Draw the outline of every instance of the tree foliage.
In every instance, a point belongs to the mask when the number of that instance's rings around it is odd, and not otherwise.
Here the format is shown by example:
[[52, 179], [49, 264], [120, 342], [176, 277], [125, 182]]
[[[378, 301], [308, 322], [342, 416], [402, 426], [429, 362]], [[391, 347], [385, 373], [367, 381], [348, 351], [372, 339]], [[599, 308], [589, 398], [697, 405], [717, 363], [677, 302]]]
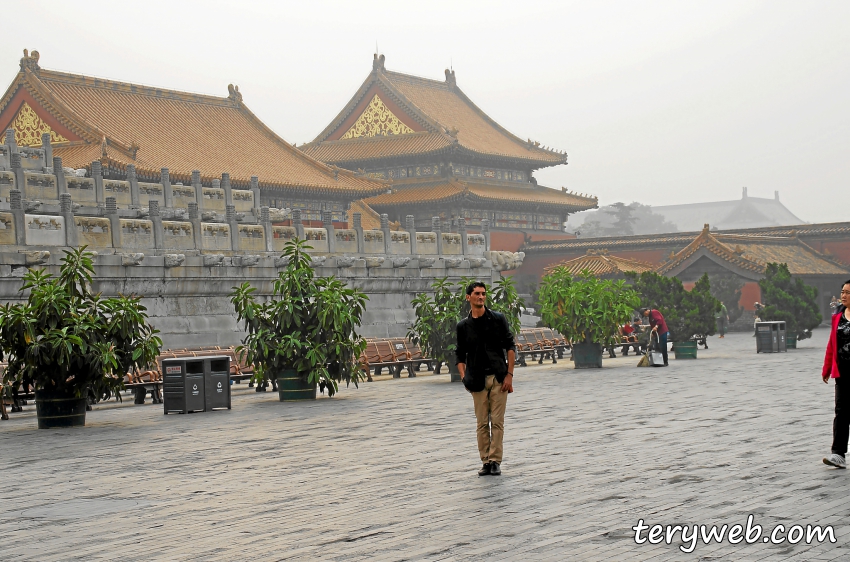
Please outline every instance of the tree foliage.
[[665, 219], [663, 215], [654, 212], [651, 206], [634, 202], [628, 205], [618, 202], [593, 211], [586, 211], [577, 216], [587, 216], [584, 222], [576, 226], [568, 224], [567, 228], [573, 231], [577, 230], [583, 238], [596, 237], [620, 236], [636, 234], [653, 234], [671, 232], [675, 232], [679, 230], [675, 224]]
[[[466, 298], [466, 287], [476, 278], [464, 277], [456, 285], [445, 277], [434, 280], [431, 287], [433, 294], [420, 293], [412, 301], [416, 317], [414, 324], [409, 328], [407, 336], [410, 341], [420, 346], [426, 355], [438, 361], [451, 364], [456, 348], [456, 333], [457, 323], [469, 314], [470, 307]], [[521, 309], [525, 304], [519, 297], [514, 282], [510, 277], [501, 277], [492, 287], [488, 287], [486, 307], [505, 315], [512, 333], [517, 334], [521, 328]]]
[[282, 257], [289, 262], [274, 281], [272, 298], [262, 303], [258, 302], [253, 294], [256, 290], [247, 282], [234, 288], [230, 296], [239, 321], [245, 323], [247, 334], [236, 351], [255, 366], [255, 378], [259, 381], [266, 377], [273, 378], [285, 370], [295, 370], [304, 381], [312, 384], [327, 383], [330, 395], [335, 394], [341, 381], [358, 383], [364, 375], [359, 359], [367, 343], [357, 332], [368, 297], [359, 290], [347, 288], [343, 282], [333, 276], [325, 278], [315, 276], [306, 242], [296, 238], [286, 243]]
[[90, 393], [99, 398], [106, 398], [122, 389], [124, 375], [134, 368], [144, 368], [154, 363], [162, 345], [157, 331], [148, 324], [146, 308], [141, 303], [141, 297], [120, 295], [114, 298], [105, 298], [91, 289], [95, 273], [92, 259], [94, 255], [83, 247], [65, 252], [58, 278], [39, 269], [29, 269], [23, 278], [21, 292], [30, 291], [25, 303], [0, 305], [0, 355], [9, 362], [3, 379], [6, 384], [32, 384], [35, 388], [72, 394], [80, 399]]
[[714, 334], [716, 329], [715, 313], [719, 310], [720, 302], [711, 295], [711, 285], [707, 274], [702, 275], [691, 291], [686, 291], [678, 278], [669, 278], [653, 272], [645, 272], [639, 275], [632, 273], [626, 273], [627, 278], [639, 295], [641, 306], [658, 309], [665, 318], [672, 341], [702, 340], [707, 336]]
[[744, 284], [744, 280], [740, 277], [730, 272], [724, 273], [716, 273], [709, 275], [711, 287], [711, 294], [726, 306], [729, 316], [729, 322], [733, 323], [739, 319], [745, 310], [740, 306], [740, 301]]
[[812, 336], [812, 330], [821, 323], [822, 317], [817, 302], [818, 290], [805, 284], [801, 279], [792, 277], [786, 264], [769, 263], [766, 268], [765, 277], [759, 281], [764, 308], [760, 316], [763, 321], [786, 321], [786, 334], [796, 334], [798, 340], [805, 339]]
[[588, 271], [584, 271], [574, 278], [566, 267], [559, 266], [554, 268], [542, 279], [539, 290], [540, 313], [544, 323], [559, 332], [572, 342], [579, 343], [597, 343], [608, 346], [617, 334], [620, 326], [629, 321], [639, 303], [638, 295], [621, 280], [605, 280], [596, 278]]

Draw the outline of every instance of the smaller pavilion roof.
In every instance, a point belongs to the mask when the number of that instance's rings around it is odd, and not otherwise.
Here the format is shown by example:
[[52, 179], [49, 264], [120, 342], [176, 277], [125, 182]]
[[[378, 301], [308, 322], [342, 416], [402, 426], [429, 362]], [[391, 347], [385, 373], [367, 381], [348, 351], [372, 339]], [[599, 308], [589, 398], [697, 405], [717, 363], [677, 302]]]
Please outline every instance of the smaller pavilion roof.
[[670, 260], [657, 269], [658, 274], [673, 276], [678, 274], [703, 257], [728, 266], [733, 270], [747, 277], [760, 278], [763, 274], [768, 263], [787, 263], [791, 275], [844, 275], [850, 273], [846, 266], [819, 252], [796, 237], [782, 237], [752, 236], [736, 234], [718, 234], [710, 232], [708, 223], [701, 233], [686, 247], [672, 256]]
[[400, 207], [431, 206], [438, 204], [460, 204], [467, 202], [471, 205], [491, 204], [536, 212], [571, 213], [596, 207], [598, 199], [541, 186], [496, 185], [488, 183], [480, 183], [455, 177], [436, 180], [431, 180], [395, 186], [388, 192], [366, 199], [369, 205], [379, 211]]
[[632, 260], [609, 255], [606, 250], [588, 250], [586, 255], [549, 266], [543, 271], [548, 272], [557, 267], [566, 267], [572, 275], [577, 275], [586, 270], [597, 277], [620, 277], [626, 272], [641, 273], [654, 270], [655, 266], [650, 263], [636, 260]]

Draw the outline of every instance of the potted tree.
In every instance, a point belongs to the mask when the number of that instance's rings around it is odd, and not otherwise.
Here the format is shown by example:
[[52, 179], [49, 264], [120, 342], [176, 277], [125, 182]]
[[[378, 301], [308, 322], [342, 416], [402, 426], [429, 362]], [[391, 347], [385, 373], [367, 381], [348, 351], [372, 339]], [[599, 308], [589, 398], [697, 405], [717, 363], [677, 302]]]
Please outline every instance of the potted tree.
[[766, 268], [764, 278], [759, 281], [759, 285], [765, 306], [761, 314], [762, 321], [786, 321], [786, 348], [796, 349], [796, 343], [800, 340], [810, 338], [812, 334], [812, 330], [820, 324], [823, 319], [817, 304], [818, 292], [816, 288], [808, 286], [799, 278], [794, 279], [790, 273], [787, 264], [769, 263]]
[[94, 255], [83, 247], [65, 252], [58, 277], [33, 268], [24, 275], [21, 292], [30, 291], [24, 303], [0, 305], [0, 352], [9, 362], [3, 378], [5, 384], [30, 386], [34, 388], [39, 428], [84, 426], [87, 398], [105, 399], [123, 389], [124, 375], [134, 368], [144, 368], [155, 361], [162, 344], [157, 331], [148, 324], [146, 309], [140, 302], [140, 297], [119, 295], [113, 298], [104, 298], [92, 290], [94, 271], [92, 259]]
[[[456, 337], [457, 323], [469, 313], [469, 305], [465, 298], [465, 288], [476, 279], [469, 277], [463, 277], [457, 286], [445, 277], [434, 280], [432, 284], [433, 296], [422, 292], [412, 300], [416, 316], [416, 320], [409, 330], [407, 336], [410, 341], [420, 346], [423, 352], [435, 362], [435, 373], [439, 374], [442, 363], [447, 364], [451, 382], [460, 382], [460, 376], [455, 363]], [[490, 289], [486, 306], [505, 315], [512, 333], [517, 334], [521, 327], [520, 319], [521, 309], [524, 303], [519, 297], [513, 280], [509, 277], [501, 277]]]
[[264, 303], [257, 302], [254, 295], [255, 289], [247, 282], [234, 288], [230, 296], [239, 321], [244, 322], [247, 334], [236, 351], [255, 367], [254, 379], [259, 383], [265, 379], [276, 380], [280, 401], [290, 401], [315, 399], [317, 386], [328, 389], [329, 397], [338, 392], [338, 384], [343, 381], [357, 385], [365, 374], [359, 360], [367, 343], [356, 331], [360, 324], [367, 296], [359, 290], [348, 288], [336, 277], [316, 277], [307, 250], [312, 248], [303, 240], [294, 237], [284, 247], [282, 258], [289, 261], [274, 282], [272, 297]]
[[539, 294], [542, 322], [564, 335], [572, 344], [572, 352], [575, 368], [601, 368], [603, 348], [610, 346], [618, 332], [619, 327], [630, 320], [639, 303], [638, 295], [622, 280], [598, 279], [585, 269], [575, 279], [566, 267], [560, 266], [554, 268], [542, 279]]

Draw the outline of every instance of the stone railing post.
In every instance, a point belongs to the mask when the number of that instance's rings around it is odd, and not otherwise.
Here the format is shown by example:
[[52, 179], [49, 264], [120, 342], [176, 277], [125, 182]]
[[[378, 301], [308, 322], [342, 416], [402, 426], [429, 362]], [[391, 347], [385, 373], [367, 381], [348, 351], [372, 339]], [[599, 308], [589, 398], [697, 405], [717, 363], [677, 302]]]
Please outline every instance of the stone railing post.
[[152, 223], [152, 227], [154, 236], [154, 243], [155, 249], [164, 249], [164, 231], [163, 222], [160, 214], [159, 201], [157, 200], [151, 200], [149, 203], [149, 217]]
[[164, 206], [167, 208], [173, 208], [173, 191], [170, 180], [170, 174], [168, 168], [161, 168], [161, 184], [163, 189], [164, 201]]
[[432, 217], [432, 231], [436, 233], [437, 255], [443, 255], [443, 246], [442, 235], [441, 220], [439, 216], [434, 216], [436, 217]]
[[93, 161], [91, 164], [91, 173], [95, 186], [95, 195], [98, 206], [105, 204], [105, 195], [103, 178], [102, 173], [102, 165], [100, 161]]
[[481, 232], [485, 239], [485, 251], [490, 251], [490, 219], [482, 219], [481, 224]]
[[260, 191], [259, 187], [258, 176], [252, 176], [251, 179], [251, 188], [250, 188], [253, 193], [253, 208], [260, 211]]
[[305, 232], [302, 220], [302, 214], [300, 209], [293, 209], [292, 212], [292, 225], [295, 229], [296, 235], [299, 239], [305, 239]]
[[50, 133], [43, 133], [41, 137], [42, 141], [42, 148], [44, 151], [44, 156], [45, 166], [49, 166], [53, 161], [53, 155], [51, 142], [50, 137]]
[[[14, 218], [15, 236], [15, 244], [21, 246], [26, 246], [26, 229], [25, 212], [23, 206], [21, 189], [11, 189], [9, 199], [11, 212]], [[14, 155], [21, 156], [15, 153]]]
[[468, 255], [468, 244], [466, 228], [466, 219], [463, 217], [458, 217], [457, 222], [458, 232], [461, 238], [462, 255]]
[[71, 195], [66, 192], [59, 195], [60, 201], [60, 212], [64, 219], [66, 236], [66, 246], [73, 248], [79, 247], [78, 234], [73, 212], [73, 204]]
[[226, 221], [230, 228], [231, 244], [231, 250], [236, 251], [240, 250], [239, 232], [238, 225], [236, 218], [236, 213], [235, 206], [229, 203], [226, 207], [226, 214], [225, 212]]
[[10, 153], [17, 153], [17, 146], [15, 138], [15, 131], [10, 128], [5, 131], [5, 143], [10, 149]]
[[194, 190], [195, 196], [195, 201], [201, 209], [203, 197], [203, 187], [202, 187], [200, 171], [198, 170], [193, 170], [191, 184]]
[[63, 164], [61, 157], [52, 157], [53, 168], [53, 172], [56, 179], [57, 188], [57, 192], [61, 199], [61, 194], [67, 193], [67, 182], [65, 176]]
[[409, 234], [410, 246], [410, 255], [416, 255], [417, 251], [416, 244], [416, 240], [415, 219], [414, 215], [407, 215], [405, 221], [406, 229]]
[[106, 215], [110, 222], [111, 235], [113, 248], [118, 248], [122, 247], [121, 238], [120, 221], [117, 208], [117, 202], [115, 197], [109, 196], [111, 197], [106, 197]]
[[390, 232], [388, 214], [380, 214], [380, 224], [381, 230], [383, 234], [384, 244], [384, 251], [388, 256], [391, 252], [391, 236]]
[[328, 249], [329, 253], [335, 253], [335, 230], [331, 211], [326, 210], [322, 211], [322, 215], [323, 225], [326, 231], [327, 235], [328, 245]]
[[221, 180], [221, 185], [224, 191], [225, 199], [225, 208], [230, 205], [233, 205], [232, 190], [230, 174], [225, 172], [226, 173], [222, 173]]
[[195, 248], [199, 250], [203, 249], [203, 233], [201, 227], [200, 213], [198, 204], [190, 202], [188, 205], [188, 214], [189, 220], [192, 225], [194, 242]]
[[264, 229], [265, 243], [266, 251], [272, 252], [274, 250], [273, 237], [274, 239], [273, 225], [271, 224], [269, 208], [267, 205], [260, 208], [260, 221]]
[[135, 165], [128, 164], [126, 170], [127, 180], [130, 185], [131, 205], [137, 208], [141, 207], [140, 198], [140, 190]]
[[364, 234], [362, 224], [362, 213], [353, 213], [352, 217], [353, 223], [352, 228], [355, 230], [357, 242], [357, 250], [359, 254], [363, 254], [365, 250], [365, 245]]
[[16, 151], [11, 153], [10, 158], [11, 168], [14, 175], [16, 188], [20, 191], [23, 197], [24, 197], [26, 186], [21, 154]]

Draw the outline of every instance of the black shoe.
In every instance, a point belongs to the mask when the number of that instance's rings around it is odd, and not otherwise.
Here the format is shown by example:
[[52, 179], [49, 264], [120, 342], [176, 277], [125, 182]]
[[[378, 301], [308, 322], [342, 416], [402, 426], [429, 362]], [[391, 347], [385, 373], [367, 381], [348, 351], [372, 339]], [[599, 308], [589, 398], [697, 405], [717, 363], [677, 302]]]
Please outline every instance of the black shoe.
[[493, 475], [497, 476], [501, 475], [500, 463], [495, 462], [491, 462], [490, 465], [490, 474]]
[[478, 471], [478, 475], [481, 476], [490, 475], [491, 473], [491, 463], [488, 462], [483, 464], [482, 468]]
[[670, 365], [666, 362], [662, 365], [666, 367], [667, 366], [668, 366]]

